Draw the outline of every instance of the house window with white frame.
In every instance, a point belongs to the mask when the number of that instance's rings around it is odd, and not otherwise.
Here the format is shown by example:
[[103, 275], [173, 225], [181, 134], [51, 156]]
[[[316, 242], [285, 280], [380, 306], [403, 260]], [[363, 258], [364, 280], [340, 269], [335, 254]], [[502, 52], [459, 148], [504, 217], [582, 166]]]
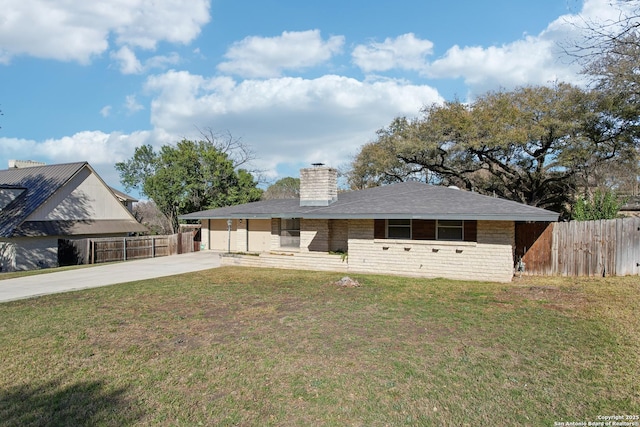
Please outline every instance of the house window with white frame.
[[387, 238], [392, 239], [411, 239], [412, 234], [411, 231], [411, 219], [388, 219], [387, 222], [386, 233], [387, 231]]
[[464, 226], [463, 228], [464, 221], [460, 220], [438, 220], [436, 224], [436, 240], [457, 241], [464, 241]]
[[300, 218], [282, 218], [280, 221], [280, 247], [300, 247]]

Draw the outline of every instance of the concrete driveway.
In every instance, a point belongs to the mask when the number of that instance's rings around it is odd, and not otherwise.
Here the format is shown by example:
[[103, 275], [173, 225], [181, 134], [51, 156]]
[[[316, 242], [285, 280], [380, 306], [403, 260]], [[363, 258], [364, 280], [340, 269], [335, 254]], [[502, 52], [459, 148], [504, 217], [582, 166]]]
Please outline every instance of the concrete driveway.
[[220, 258], [219, 253], [208, 251], [203, 251], [186, 254], [130, 261], [106, 265], [99, 265], [67, 271], [55, 272], [5, 280], [0, 280], [0, 302], [3, 302], [43, 295], [70, 291], [167, 276], [215, 268], [220, 265]]

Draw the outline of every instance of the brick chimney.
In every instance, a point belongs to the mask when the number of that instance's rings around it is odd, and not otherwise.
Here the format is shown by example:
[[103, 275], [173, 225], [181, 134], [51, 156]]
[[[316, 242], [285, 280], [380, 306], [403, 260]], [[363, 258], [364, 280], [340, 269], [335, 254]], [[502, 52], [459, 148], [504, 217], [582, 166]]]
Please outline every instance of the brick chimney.
[[44, 164], [46, 163], [29, 160], [9, 160], [8, 162], [8, 166], [10, 169], [17, 168], [23, 168], [32, 167], [43, 166], [47, 164]]
[[337, 188], [337, 170], [333, 168], [327, 167], [320, 163], [316, 163], [310, 168], [304, 168], [300, 170], [300, 206], [327, 206], [336, 201], [338, 197]]

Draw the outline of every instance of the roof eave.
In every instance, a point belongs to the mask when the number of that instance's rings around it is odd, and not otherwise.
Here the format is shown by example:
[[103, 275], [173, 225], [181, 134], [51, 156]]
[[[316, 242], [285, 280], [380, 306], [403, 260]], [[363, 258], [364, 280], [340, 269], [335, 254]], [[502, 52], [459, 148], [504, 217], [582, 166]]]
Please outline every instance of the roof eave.
[[536, 215], [526, 214], [520, 215], [498, 214], [457, 214], [453, 213], [435, 214], [368, 214], [327, 214], [296, 212], [288, 212], [286, 213], [254, 214], [240, 213], [231, 213], [224, 215], [196, 215], [190, 214], [178, 216], [182, 220], [230, 219], [260, 219], [283, 218], [326, 219], [407, 219], [440, 220], [448, 219], [469, 220], [504, 221], [539, 222], [554, 222], [558, 220], [559, 214], [553, 214]]

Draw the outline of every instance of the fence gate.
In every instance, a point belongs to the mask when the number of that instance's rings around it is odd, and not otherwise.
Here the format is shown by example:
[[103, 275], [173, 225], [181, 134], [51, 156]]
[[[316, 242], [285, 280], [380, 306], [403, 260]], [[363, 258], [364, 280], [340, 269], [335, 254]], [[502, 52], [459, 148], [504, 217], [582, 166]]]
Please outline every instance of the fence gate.
[[516, 224], [516, 262], [521, 256], [525, 266], [524, 274], [535, 275], [587, 276], [632, 275], [640, 275], [640, 218], [632, 217], [612, 220], [588, 221], [575, 221], [563, 223], [551, 223], [545, 229], [534, 223], [524, 223]]
[[515, 262], [522, 260], [525, 265], [525, 273], [531, 275], [549, 275], [553, 274], [552, 254], [552, 236], [554, 223], [546, 223], [535, 222], [533, 223], [516, 223], [515, 233], [516, 243], [515, 254]]

